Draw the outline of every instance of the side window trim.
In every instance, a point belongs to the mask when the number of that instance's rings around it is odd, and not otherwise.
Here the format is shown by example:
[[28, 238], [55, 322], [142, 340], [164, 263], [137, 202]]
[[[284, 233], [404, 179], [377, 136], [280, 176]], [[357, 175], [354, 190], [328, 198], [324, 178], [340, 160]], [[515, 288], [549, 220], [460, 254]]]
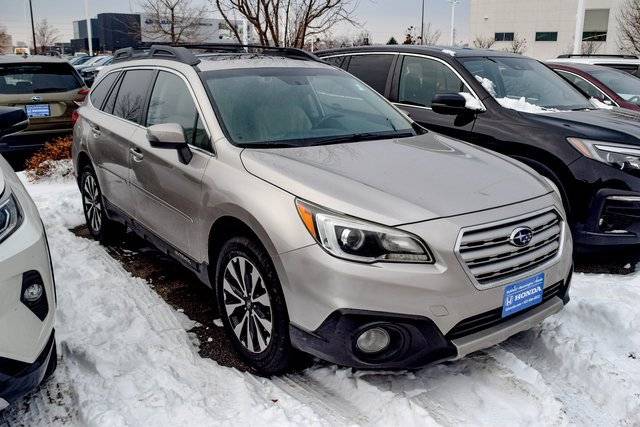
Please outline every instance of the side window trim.
[[[120, 78], [120, 75], [118, 75], [108, 88], [106, 93], [100, 105], [95, 105], [91, 99], [91, 93], [88, 98], [91, 105], [95, 108], [101, 111], [104, 107], [111, 93], [119, 82]], [[98, 82], [94, 83], [94, 87], [102, 83], [109, 75], [114, 74], [120, 74], [120, 70], [115, 70], [108, 73], [102, 78]]]
[[432, 108], [428, 107], [405, 104], [398, 102], [399, 86], [402, 68], [405, 58], [408, 56], [421, 58], [438, 62], [444, 65], [448, 68], [457, 76], [467, 89], [472, 96], [477, 99], [485, 110], [486, 112], [487, 108], [468, 82], [458, 71], [445, 61], [439, 58], [423, 54], [401, 53], [402, 58], [398, 59], [398, 64], [397, 71], [394, 75], [393, 87], [393, 91], [392, 95], [395, 100], [391, 101], [398, 106], [401, 106], [428, 110], [432, 110]]
[[[619, 106], [614, 100], [599, 88], [591, 82], [581, 76], [570, 71], [564, 70], [556, 70], [562, 73], [568, 74], [577, 78], [586, 83], [600, 93], [608, 100], [614, 104], [615, 106]], [[570, 82], [573, 84], [575, 83]]]
[[158, 76], [160, 72], [167, 72], [175, 75], [183, 81], [196, 108], [196, 117], [199, 118], [203, 125], [208, 138], [208, 149], [204, 149], [200, 147], [195, 146], [191, 140], [187, 142], [190, 148], [198, 150], [207, 154], [215, 156], [215, 151], [213, 145], [212, 134], [207, 123], [203, 118], [202, 109], [195, 95], [195, 93], [189, 81], [182, 74], [171, 69], [155, 67], [156, 72], [153, 78], [153, 82], [150, 86], [147, 95], [144, 111], [144, 125], [141, 125], [146, 128], [148, 112], [148, 109]]
[[113, 114], [113, 108], [115, 108], [115, 104], [123, 78], [125, 73], [120, 71], [120, 73], [104, 102], [102, 108], [106, 108], [111, 97], [113, 95], [114, 102], [112, 109], [108, 111], [101, 109], [102, 112], [121, 119]]

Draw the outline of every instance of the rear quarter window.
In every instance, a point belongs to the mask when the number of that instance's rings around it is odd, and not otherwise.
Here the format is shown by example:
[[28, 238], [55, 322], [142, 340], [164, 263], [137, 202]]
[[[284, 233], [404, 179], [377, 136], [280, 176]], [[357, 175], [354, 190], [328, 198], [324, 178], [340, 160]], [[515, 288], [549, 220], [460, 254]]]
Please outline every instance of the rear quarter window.
[[101, 109], [105, 99], [118, 76], [120, 72], [112, 72], [99, 81], [97, 85], [92, 88], [90, 96], [90, 99], [93, 106], [99, 109]]
[[65, 92], [79, 89], [84, 85], [71, 65], [67, 63], [24, 63], [20, 64], [6, 64], [0, 65], [0, 94], [25, 94]]

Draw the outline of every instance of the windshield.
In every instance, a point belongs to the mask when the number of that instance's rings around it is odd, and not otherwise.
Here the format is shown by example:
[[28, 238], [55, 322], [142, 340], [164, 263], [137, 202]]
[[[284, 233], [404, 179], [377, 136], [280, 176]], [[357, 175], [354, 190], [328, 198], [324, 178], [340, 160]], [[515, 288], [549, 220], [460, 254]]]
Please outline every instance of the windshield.
[[500, 104], [507, 108], [534, 113], [564, 110], [572, 110], [593, 109], [594, 107], [581, 93], [553, 71], [539, 62], [530, 58], [502, 57], [471, 57], [459, 59], [467, 69]]
[[208, 88], [214, 105], [231, 141], [236, 145], [268, 147], [279, 146], [301, 146], [409, 136], [416, 135], [411, 122], [389, 104], [384, 98], [352, 76], [340, 70], [324, 68], [279, 68], [266, 68], [234, 69], [204, 72], [202, 76]]
[[0, 94], [23, 94], [56, 92], [64, 92], [78, 89], [83, 85], [76, 76], [74, 69], [68, 63], [35, 63], [13, 64], [4, 65], [0, 66]]
[[622, 71], [607, 68], [603, 68], [594, 71], [590, 71], [590, 74], [607, 86], [625, 100], [635, 104], [640, 105], [640, 79], [632, 75]]

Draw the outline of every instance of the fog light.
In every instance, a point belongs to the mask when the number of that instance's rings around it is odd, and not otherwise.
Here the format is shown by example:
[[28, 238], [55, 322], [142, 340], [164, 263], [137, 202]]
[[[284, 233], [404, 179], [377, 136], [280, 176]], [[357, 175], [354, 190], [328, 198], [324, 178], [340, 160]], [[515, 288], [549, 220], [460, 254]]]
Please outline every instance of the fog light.
[[365, 353], [376, 353], [381, 351], [388, 347], [390, 343], [390, 335], [385, 329], [378, 327], [374, 327], [363, 332], [357, 339], [356, 345], [358, 349]]
[[42, 284], [38, 283], [33, 283], [27, 287], [24, 291], [23, 296], [24, 300], [31, 303], [38, 301], [42, 297], [44, 288], [43, 288]]

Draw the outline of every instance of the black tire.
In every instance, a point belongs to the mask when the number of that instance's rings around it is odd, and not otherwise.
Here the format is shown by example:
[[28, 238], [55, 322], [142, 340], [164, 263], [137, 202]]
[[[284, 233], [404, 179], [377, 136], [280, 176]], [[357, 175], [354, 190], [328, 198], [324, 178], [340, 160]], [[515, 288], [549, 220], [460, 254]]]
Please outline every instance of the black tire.
[[55, 339], [54, 338], [53, 346], [49, 361], [43, 378], [43, 382], [47, 381], [52, 375], [56, 369], [57, 367], [57, 348]]
[[81, 194], [84, 214], [88, 229], [91, 235], [97, 240], [103, 243], [108, 243], [113, 241], [122, 234], [123, 229], [122, 225], [108, 218], [105, 207], [104, 201], [97, 177], [94, 170], [91, 166], [82, 167], [79, 183]]
[[[289, 319], [284, 297], [278, 277], [272, 262], [265, 249], [251, 237], [233, 237], [221, 246], [215, 270], [215, 286], [219, 312], [228, 335], [237, 351], [248, 365], [261, 375], [266, 376], [281, 374], [289, 369], [295, 352], [291, 345], [289, 335]], [[238, 275], [236, 271], [245, 273], [239, 275], [248, 281], [249, 276], [254, 283], [252, 291], [245, 293], [244, 302], [239, 302], [241, 292], [246, 289], [244, 284], [235, 282], [235, 291], [231, 290]], [[266, 330], [264, 320], [271, 319], [271, 331]], [[269, 310], [266, 309], [265, 296], [268, 297]], [[234, 328], [238, 328], [239, 334], [235, 333]]]

